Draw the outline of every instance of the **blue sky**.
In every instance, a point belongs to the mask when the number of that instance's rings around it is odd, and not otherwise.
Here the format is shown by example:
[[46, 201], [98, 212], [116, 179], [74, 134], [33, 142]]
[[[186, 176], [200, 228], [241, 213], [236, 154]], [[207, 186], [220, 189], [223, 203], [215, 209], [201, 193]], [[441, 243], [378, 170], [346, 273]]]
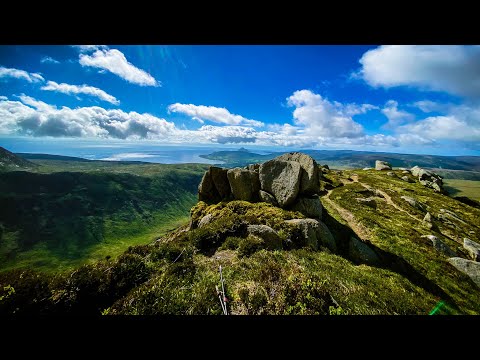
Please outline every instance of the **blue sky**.
[[186, 46], [134, 45], [22, 46], [0, 46], [0, 138], [42, 137], [46, 142], [66, 138], [105, 143], [122, 141], [133, 143], [168, 145], [196, 145], [309, 149], [345, 149], [452, 155], [480, 155], [480, 46], [364, 46], [236, 45]]

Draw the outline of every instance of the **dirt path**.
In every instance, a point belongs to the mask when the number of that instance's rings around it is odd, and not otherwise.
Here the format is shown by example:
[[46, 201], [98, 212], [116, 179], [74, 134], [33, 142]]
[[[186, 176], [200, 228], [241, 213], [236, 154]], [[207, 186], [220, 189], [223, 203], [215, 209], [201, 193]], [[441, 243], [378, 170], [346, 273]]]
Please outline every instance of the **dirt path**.
[[330, 197], [332, 190], [328, 190], [327, 195], [323, 197], [340, 215], [347, 223], [350, 228], [356, 233], [361, 240], [365, 240], [369, 239], [371, 235], [369, 230], [364, 226], [358, 222], [354, 215], [349, 211], [334, 202]]

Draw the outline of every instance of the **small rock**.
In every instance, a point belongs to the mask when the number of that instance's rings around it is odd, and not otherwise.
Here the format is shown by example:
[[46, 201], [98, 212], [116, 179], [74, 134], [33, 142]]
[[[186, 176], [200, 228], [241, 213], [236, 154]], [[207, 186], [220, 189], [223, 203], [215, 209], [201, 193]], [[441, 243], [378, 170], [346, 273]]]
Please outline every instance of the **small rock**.
[[265, 191], [261, 190], [260, 189], [259, 194], [260, 200], [264, 202], [269, 203], [275, 206], [278, 206], [278, 204], [274, 196]]
[[401, 198], [405, 200], [407, 202], [413, 207], [417, 208], [418, 210], [425, 211], [425, 210], [424, 206], [411, 197], [407, 196], [401, 196]]
[[365, 205], [370, 207], [374, 209], [378, 208], [377, 207], [377, 205], [376, 200], [370, 197], [368, 198], [356, 198], [357, 201], [364, 204]]
[[470, 277], [479, 288], [480, 286], [480, 262], [465, 259], [458, 257], [452, 257], [447, 260], [456, 268]]
[[432, 218], [430, 213], [428, 212], [427, 212], [423, 220], [425, 222], [430, 222], [430, 223], [432, 222]]
[[208, 214], [203, 217], [202, 218], [198, 223], [197, 227], [200, 228], [201, 228], [206, 225], [213, 221], [213, 216], [212, 214]]
[[387, 176], [393, 177], [397, 177], [395, 173], [393, 172], [387, 172]]
[[414, 181], [410, 179], [407, 175], [403, 176], [402, 175], [401, 179], [409, 183], [413, 183]]
[[410, 174], [412, 173], [408, 170], [404, 170], [403, 169], [402, 174]]
[[374, 169], [370, 167], [364, 167], [366, 168], [361, 169], [365, 171], [372, 170]]
[[436, 236], [432, 235], [423, 235], [422, 238], [427, 238], [432, 241], [432, 244], [435, 249], [436, 250], [444, 255], [448, 257], [456, 257], [457, 255], [451, 248], [438, 238]]
[[375, 169], [380, 171], [383, 170], [391, 170], [391, 164], [388, 164], [390, 163], [384, 161], [376, 160], [375, 165]]
[[281, 239], [275, 230], [270, 227], [266, 225], [248, 225], [247, 229], [247, 233], [250, 235], [256, 236], [260, 238], [264, 241], [266, 248], [272, 250], [278, 249], [282, 249], [282, 243]]
[[409, 173], [410, 172], [407, 168], [401, 167], [399, 167], [398, 170], [403, 171], [407, 171]]
[[351, 237], [349, 245], [349, 256], [355, 261], [361, 263], [365, 263], [371, 265], [376, 265], [380, 263], [378, 255], [365, 243], [359, 240], [354, 237]]
[[471, 258], [475, 261], [479, 262], [480, 260], [480, 244], [477, 243], [467, 238], [464, 238], [464, 242], [463, 246], [468, 252]]
[[465, 225], [467, 225], [467, 223], [460, 218], [457, 214], [449, 210], [445, 209], [440, 209], [441, 214], [439, 215], [442, 215], [442, 218], [448, 218], [448, 219], [460, 222]]

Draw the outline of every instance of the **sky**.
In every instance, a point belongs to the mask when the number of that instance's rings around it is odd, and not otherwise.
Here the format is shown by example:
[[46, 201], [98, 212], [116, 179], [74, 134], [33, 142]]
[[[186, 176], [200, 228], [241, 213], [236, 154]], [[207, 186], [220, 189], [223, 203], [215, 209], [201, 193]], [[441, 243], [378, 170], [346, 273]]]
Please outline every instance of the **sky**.
[[341, 149], [446, 155], [480, 155], [480, 46], [446, 45], [337, 45], [180, 45], [72, 45], [26, 46], [0, 45], [0, 146], [3, 139], [42, 139], [42, 144], [62, 140], [97, 142], [106, 145], [121, 142], [135, 144], [228, 147], [234, 146], [303, 149]]

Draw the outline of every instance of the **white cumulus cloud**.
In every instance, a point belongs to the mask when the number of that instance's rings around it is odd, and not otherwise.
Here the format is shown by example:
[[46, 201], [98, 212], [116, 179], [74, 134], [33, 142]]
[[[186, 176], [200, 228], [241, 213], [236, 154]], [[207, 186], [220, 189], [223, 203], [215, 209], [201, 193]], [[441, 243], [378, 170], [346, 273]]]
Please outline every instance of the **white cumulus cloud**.
[[41, 88], [42, 90], [59, 92], [64, 94], [73, 95], [84, 94], [96, 97], [100, 99], [116, 105], [120, 105], [120, 101], [113, 96], [98, 88], [92, 86], [84, 85], [74, 85], [63, 83], [59, 84], [53, 81], [48, 81], [46, 85]]
[[30, 83], [34, 83], [43, 82], [44, 78], [38, 73], [30, 73], [23, 70], [21, 70], [13, 68], [8, 68], [1, 66], [0, 67], [0, 79], [3, 78], [13, 78], [25, 80]]
[[303, 126], [308, 130], [309, 134], [327, 138], [344, 137], [360, 137], [363, 133], [363, 127], [352, 119], [354, 115], [366, 112], [376, 107], [368, 104], [361, 105], [351, 104], [344, 105], [338, 102], [331, 102], [320, 95], [316, 94], [309, 90], [299, 90], [294, 92], [291, 96], [287, 98], [287, 104], [295, 108], [293, 115], [294, 121], [296, 125]]
[[97, 49], [93, 54], [89, 55], [85, 53], [80, 54], [79, 61], [82, 66], [88, 66], [106, 70], [114, 74], [131, 83], [143, 86], [160, 86], [161, 84], [152, 76], [143, 70], [138, 68], [128, 61], [123, 53], [116, 49], [110, 49]]
[[412, 122], [416, 117], [411, 113], [398, 109], [398, 102], [393, 100], [388, 100], [385, 105], [381, 112], [387, 117], [388, 121], [385, 125], [381, 126], [385, 129], [394, 129], [397, 127], [406, 123]]
[[92, 52], [101, 49], [105, 49], [109, 48], [105, 45], [72, 45], [72, 47], [77, 48], [80, 52], [84, 53], [88, 52]]
[[264, 123], [259, 121], [245, 118], [239, 115], [232, 114], [225, 108], [221, 108], [210, 106], [174, 103], [168, 107], [169, 112], [183, 113], [202, 123], [207, 120], [212, 122], [230, 125], [246, 125], [256, 127], [260, 127], [264, 125]]
[[409, 86], [424, 90], [442, 91], [455, 95], [470, 97], [480, 96], [480, 46], [446, 45], [384, 45], [366, 52], [360, 60], [361, 68], [354, 76], [361, 78], [374, 87], [383, 87], [387, 88], [399, 86]]

